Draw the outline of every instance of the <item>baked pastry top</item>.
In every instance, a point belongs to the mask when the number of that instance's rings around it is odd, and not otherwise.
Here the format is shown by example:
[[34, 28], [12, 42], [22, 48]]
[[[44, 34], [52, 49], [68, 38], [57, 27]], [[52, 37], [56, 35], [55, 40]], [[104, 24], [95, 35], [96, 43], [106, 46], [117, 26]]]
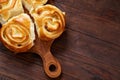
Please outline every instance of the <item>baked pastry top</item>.
[[26, 14], [21, 14], [19, 15], [14, 17], [10, 19], [7, 23], [3, 24], [3, 25], [0, 31], [0, 35], [2, 43], [9, 49], [12, 51], [17, 52], [17, 53], [20, 52], [24, 52], [28, 50], [34, 45], [35, 35], [34, 29], [34, 25], [32, 21], [28, 15]]
[[52, 5], [45, 5], [43, 6], [39, 6], [36, 8], [31, 9], [30, 13], [34, 19], [36, 27], [37, 32], [40, 39], [45, 40], [52, 40], [58, 37], [63, 33], [65, 26], [65, 19], [64, 17], [65, 13], [61, 11], [61, 10], [56, 7]]
[[14, 16], [20, 15], [19, 14], [24, 12], [24, 11], [21, 0], [0, 0], [0, 23], [3, 24], [8, 21], [8, 19], [12, 18]]
[[[58, 8], [55, 6], [48, 4], [50, 5], [43, 5], [46, 4], [48, 0], [0, 0], [0, 40], [4, 45], [7, 48], [12, 51], [16, 53], [27, 52], [32, 52], [36, 53], [42, 57], [44, 69], [46, 73], [49, 77], [54, 78], [58, 77], [61, 73], [61, 67], [59, 63], [56, 58], [54, 58], [51, 54], [50, 48], [54, 40], [55, 39], [59, 37], [63, 32], [65, 27], [65, 12], [63, 12]], [[55, 70], [50, 70], [51, 66], [55, 66]]]
[[42, 5], [46, 4], [48, 0], [22, 0], [23, 3], [25, 7], [29, 12], [33, 6], [35, 9], [37, 7], [41, 5]]
[[[2, 23], [2, 28], [0, 30], [0, 38], [3, 43], [6, 47], [12, 51], [17, 52], [24, 52], [28, 50], [34, 45], [35, 36], [34, 23], [35, 25], [35, 26], [38, 36], [41, 40], [50, 41], [48, 40], [53, 40], [57, 38], [63, 33], [65, 26], [65, 13], [60, 10], [60, 9], [55, 6], [49, 4], [45, 5], [44, 4], [48, 1], [46, 0], [0, 0], [0, 23]], [[29, 15], [24, 13], [24, 9], [22, 3], [23, 3], [25, 7], [28, 7], [30, 13]], [[34, 24], [31, 18], [32, 17], [33, 17]], [[31, 14], [31, 17], [30, 16]]]

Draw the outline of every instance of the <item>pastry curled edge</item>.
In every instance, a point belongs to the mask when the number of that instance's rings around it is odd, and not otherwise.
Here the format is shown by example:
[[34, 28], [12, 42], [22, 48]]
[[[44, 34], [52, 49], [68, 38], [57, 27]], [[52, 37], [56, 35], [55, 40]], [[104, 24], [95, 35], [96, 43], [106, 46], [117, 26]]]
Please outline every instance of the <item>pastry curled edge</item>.
[[7, 19], [13, 18], [11, 17], [16, 16], [24, 12], [22, 5], [22, 1], [20, 0], [0, 0], [0, 23], [3, 24], [7, 21], [9, 20]]
[[29, 12], [33, 6], [35, 8], [38, 7], [39, 5], [43, 5], [46, 4], [48, 0], [22, 0], [23, 3], [25, 7]]
[[34, 19], [36, 26], [36, 28], [38, 36], [41, 40], [45, 40], [47, 41], [52, 40], [59, 37], [63, 32], [65, 27], [65, 19], [64, 17], [65, 13], [61, 11], [61, 10], [56, 7], [52, 5], [47, 5], [43, 6], [40, 6], [34, 9], [34, 7], [30, 12], [30, 13]]
[[27, 14], [19, 14], [21, 15], [11, 18], [7, 23], [3, 24], [3, 25], [1, 29], [0, 34], [1, 40], [6, 47], [12, 51], [17, 53], [20, 52], [25, 52], [31, 48], [34, 44], [35, 36], [34, 28], [34, 24], [33, 24], [31, 19], [30, 18]]

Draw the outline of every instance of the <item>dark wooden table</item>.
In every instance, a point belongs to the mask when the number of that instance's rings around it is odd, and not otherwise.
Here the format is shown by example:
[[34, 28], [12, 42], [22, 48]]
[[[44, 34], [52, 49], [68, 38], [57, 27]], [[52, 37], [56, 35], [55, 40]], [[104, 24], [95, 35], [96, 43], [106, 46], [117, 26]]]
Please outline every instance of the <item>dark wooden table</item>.
[[[51, 0], [53, 1], [49, 1], [49, 3], [53, 4], [60, 8], [61, 10], [66, 12], [66, 29], [62, 36], [60, 38], [56, 39], [53, 45], [52, 46], [51, 50], [54, 56], [60, 61], [62, 68], [62, 75], [56, 79], [59, 80], [120, 80], [120, 0]], [[26, 53], [15, 55], [7, 49], [0, 43], [0, 80], [12, 80], [16, 79], [17, 80], [49, 80], [50, 78], [45, 75], [41, 58], [37, 55], [32, 53]]]

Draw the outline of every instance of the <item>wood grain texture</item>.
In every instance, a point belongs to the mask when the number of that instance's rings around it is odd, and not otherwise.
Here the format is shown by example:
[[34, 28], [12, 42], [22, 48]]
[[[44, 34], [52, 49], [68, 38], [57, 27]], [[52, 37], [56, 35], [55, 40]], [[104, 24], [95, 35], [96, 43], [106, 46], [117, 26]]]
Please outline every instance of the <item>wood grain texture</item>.
[[[66, 20], [67, 24], [66, 25], [66, 29], [62, 36], [55, 40], [52, 46], [51, 51], [56, 58], [60, 61], [62, 68], [62, 75], [55, 80], [120, 80], [120, 1], [118, 0], [50, 0], [49, 3], [52, 4], [56, 5], [58, 7], [62, 10], [66, 12]], [[15, 55], [7, 49], [4, 47], [2, 43], [0, 43], [0, 75], [4, 75], [7, 79], [2, 79], [5, 80], [10, 80], [14, 79], [19, 80], [53, 80], [45, 75], [41, 58], [37, 55], [33, 53], [26, 53]]]

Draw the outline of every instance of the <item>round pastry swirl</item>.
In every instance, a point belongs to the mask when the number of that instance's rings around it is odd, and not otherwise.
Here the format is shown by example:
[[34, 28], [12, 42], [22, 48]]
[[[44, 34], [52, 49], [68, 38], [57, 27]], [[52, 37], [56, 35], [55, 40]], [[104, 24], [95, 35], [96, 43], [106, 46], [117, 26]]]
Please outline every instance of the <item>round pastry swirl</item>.
[[56, 7], [52, 5], [46, 5], [44, 6], [40, 6], [35, 9], [32, 9], [31, 12], [30, 12], [33, 17], [35, 21], [37, 31], [38, 35], [39, 38], [40, 36], [40, 39], [45, 40], [52, 40], [58, 37], [63, 33], [65, 25], [64, 13]]
[[31, 23], [29, 19], [30, 19], [28, 15], [26, 14], [22, 14], [9, 20], [7, 23], [2, 26], [0, 34], [2, 36], [0, 36], [4, 45], [9, 49], [12, 51], [17, 52], [24, 52], [26, 51], [32, 47], [34, 43], [33, 44], [34, 36], [34, 32], [33, 34], [34, 28], [34, 27]]

